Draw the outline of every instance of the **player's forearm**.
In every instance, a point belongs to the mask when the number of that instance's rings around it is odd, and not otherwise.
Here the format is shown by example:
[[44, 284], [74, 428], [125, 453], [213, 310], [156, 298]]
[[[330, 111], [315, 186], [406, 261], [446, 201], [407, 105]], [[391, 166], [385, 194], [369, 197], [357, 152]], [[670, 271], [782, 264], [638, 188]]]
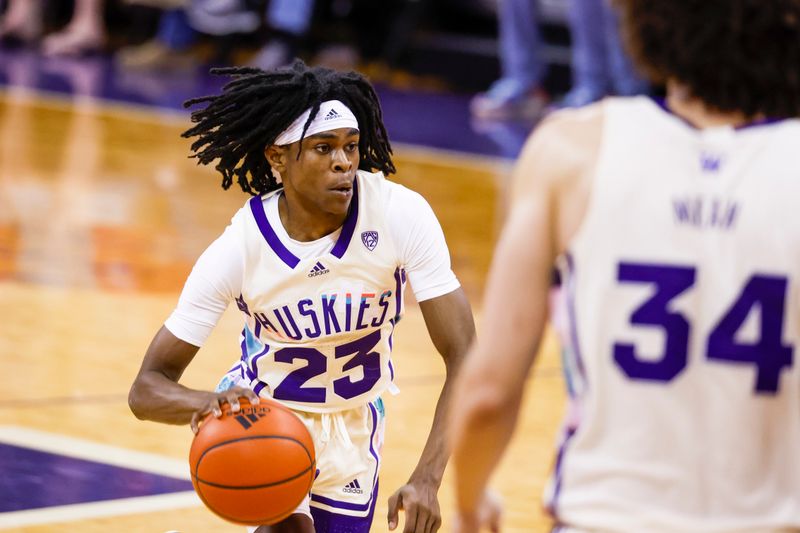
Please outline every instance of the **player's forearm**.
[[436, 406], [431, 429], [424, 449], [417, 466], [412, 475], [412, 479], [430, 479], [440, 484], [450, 453], [447, 438], [450, 400], [457, 376], [460, 372], [467, 353], [475, 337], [475, 326], [469, 304], [464, 289], [460, 288], [447, 295], [419, 303], [433, 342], [446, 365], [446, 378]]
[[[513, 433], [519, 410], [523, 387], [525, 370], [517, 369], [511, 374], [508, 369], [513, 367], [512, 363], [523, 359], [517, 345], [504, 345], [499, 352], [478, 342], [469, 355], [454, 390], [451, 424], [452, 453], [456, 479], [457, 507], [460, 513], [465, 516], [476, 512], [492, 472], [499, 461]], [[507, 379], [499, 379], [498, 372]]]
[[[454, 409], [452, 434], [453, 438], [453, 461], [456, 475], [457, 507], [460, 513], [468, 514], [476, 511], [489, 481], [490, 476], [500, 459], [512, 436], [519, 411], [519, 401], [510, 395], [489, 389], [481, 390], [479, 386], [463, 394], [458, 394], [454, 399], [459, 403]], [[466, 389], [459, 386], [459, 393]]]
[[448, 375], [437, 403], [431, 428], [424, 448], [416, 467], [409, 480], [420, 480], [433, 483], [438, 487], [441, 483], [444, 471], [450, 455], [447, 443], [447, 407], [451, 394], [453, 378]]
[[171, 380], [166, 376], [156, 371], [143, 371], [135, 380], [130, 390], [128, 399], [131, 410], [137, 418], [175, 425], [184, 425], [189, 423], [194, 413], [203, 408], [214, 394], [210, 392], [193, 390]]

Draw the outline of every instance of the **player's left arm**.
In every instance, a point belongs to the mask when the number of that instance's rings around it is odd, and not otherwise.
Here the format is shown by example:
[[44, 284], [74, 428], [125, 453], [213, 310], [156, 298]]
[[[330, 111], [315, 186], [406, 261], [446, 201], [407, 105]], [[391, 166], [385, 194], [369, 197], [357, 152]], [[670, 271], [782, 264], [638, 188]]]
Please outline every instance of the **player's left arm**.
[[[467, 357], [453, 392], [453, 407], [450, 420], [457, 499], [456, 531], [460, 533], [474, 533], [486, 527], [480, 517], [487, 484], [510, 439], [518, 418], [525, 383], [535, 357], [545, 324], [553, 256], [543, 230], [548, 218], [547, 198], [537, 197], [528, 202], [518, 204], [512, 211], [496, 251], [484, 298], [484, 318], [482, 322], [482, 334]], [[531, 246], [532, 241], [540, 247]]]
[[486, 487], [512, 436], [520, 411], [525, 385], [541, 342], [547, 317], [552, 271], [556, 257], [564, 251], [582, 223], [587, 204], [602, 131], [602, 103], [582, 110], [562, 111], [546, 120], [529, 139], [514, 169], [512, 206], [495, 250], [484, 294], [482, 333], [467, 356], [453, 392], [453, 408], [450, 424], [456, 487], [457, 517], [454, 530], [460, 533], [472, 533], [488, 527], [494, 530], [498, 527], [487, 501]]
[[446, 441], [447, 406], [458, 369], [475, 335], [475, 328], [471, 308], [463, 289], [459, 288], [449, 293], [419, 303], [431, 340], [443, 359], [446, 370], [446, 378], [436, 406], [432, 425], [424, 448], [417, 465], [406, 484], [396, 491], [389, 499], [389, 529], [394, 529], [398, 522], [398, 512], [401, 508], [405, 514], [404, 532], [432, 533], [438, 530], [441, 524], [441, 514], [437, 496], [449, 454]]

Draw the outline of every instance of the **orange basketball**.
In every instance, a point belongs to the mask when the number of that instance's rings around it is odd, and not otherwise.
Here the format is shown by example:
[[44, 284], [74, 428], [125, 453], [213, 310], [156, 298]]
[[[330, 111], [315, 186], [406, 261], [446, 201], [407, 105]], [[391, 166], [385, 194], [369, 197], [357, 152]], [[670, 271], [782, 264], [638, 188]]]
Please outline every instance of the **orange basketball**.
[[223, 415], [218, 419], [210, 416], [205, 419], [192, 443], [189, 460], [194, 488], [207, 507], [221, 517], [232, 522], [249, 525], [274, 524], [290, 515], [309, 492], [315, 476], [315, 453], [312, 438], [301, 420], [287, 408], [273, 401], [261, 399], [259, 405], [252, 405], [242, 398], [240, 411], [234, 414], [228, 405], [223, 406]]

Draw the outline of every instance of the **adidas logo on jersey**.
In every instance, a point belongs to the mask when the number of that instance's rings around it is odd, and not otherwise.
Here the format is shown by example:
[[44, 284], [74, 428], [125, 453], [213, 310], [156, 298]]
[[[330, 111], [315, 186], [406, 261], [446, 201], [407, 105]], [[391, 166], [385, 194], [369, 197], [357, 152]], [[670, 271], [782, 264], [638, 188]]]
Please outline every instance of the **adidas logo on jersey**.
[[324, 119], [325, 121], [334, 119], [339, 118], [340, 118], [340, 115], [334, 110], [336, 109], [331, 109], [325, 117]]
[[325, 268], [319, 260], [311, 270], [308, 275], [309, 278], [329, 273], [329, 269]]
[[363, 494], [363, 491], [360, 486], [357, 479], [354, 479], [342, 489], [344, 493], [359, 494]]

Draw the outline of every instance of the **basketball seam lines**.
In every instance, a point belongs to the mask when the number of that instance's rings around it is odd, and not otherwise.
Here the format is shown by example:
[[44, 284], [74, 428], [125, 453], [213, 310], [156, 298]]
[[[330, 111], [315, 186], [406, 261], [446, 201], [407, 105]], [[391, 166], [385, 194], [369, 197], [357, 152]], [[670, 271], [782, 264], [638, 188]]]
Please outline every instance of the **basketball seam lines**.
[[[234, 490], [260, 488], [271, 486], [295, 479], [301, 476], [316, 465], [309, 451], [303, 443], [298, 440], [291, 437], [279, 436], [250, 436], [224, 441], [216, 444], [204, 450], [198, 459], [193, 474], [194, 479], [207, 485], [222, 488], [229, 488]], [[249, 440], [259, 440], [262, 439], [279, 439], [292, 441], [300, 445], [307, 455], [312, 465], [299, 474], [287, 479], [278, 482], [262, 485], [242, 487], [238, 487], [218, 484], [204, 480], [198, 476], [198, 471], [204, 457], [208, 453], [218, 447], [232, 443]]]
[[204, 480], [196, 476], [195, 477], [198, 483], [202, 483], [208, 486], [233, 490], [247, 490], [265, 488], [286, 483], [287, 482], [292, 481], [302, 476], [314, 468], [314, 463], [304, 470], [293, 476], [274, 482], [265, 484], [244, 486], [237, 486], [220, 484]]
[[[220, 512], [211, 508], [200, 490], [196, 490], [196, 492], [201, 499], [212, 512], [225, 519], [236, 522], [236, 519], [224, 513], [220, 513]], [[253, 522], [265, 523], [291, 515], [295, 511], [293, 510], [286, 514], [278, 513], [278, 514], [256, 520], [253, 520]], [[312, 470], [316, 466], [314, 461], [311, 466]], [[309, 486], [309, 492], [313, 483], [313, 478]], [[301, 499], [297, 505], [303, 502]]]

